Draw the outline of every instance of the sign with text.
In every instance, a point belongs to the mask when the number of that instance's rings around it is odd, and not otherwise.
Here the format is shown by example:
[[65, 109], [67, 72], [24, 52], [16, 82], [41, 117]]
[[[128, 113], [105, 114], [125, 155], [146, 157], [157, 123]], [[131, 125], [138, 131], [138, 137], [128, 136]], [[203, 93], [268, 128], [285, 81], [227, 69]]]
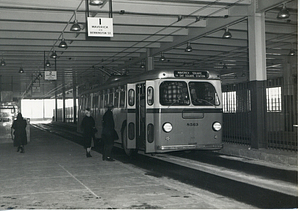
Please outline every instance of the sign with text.
[[45, 80], [57, 80], [57, 71], [45, 71]]
[[32, 92], [36, 93], [40, 93], [40, 87], [38, 86], [32, 86]]
[[195, 78], [208, 78], [208, 74], [207, 72], [193, 71], [174, 71], [174, 76], [177, 77]]
[[95, 37], [113, 37], [113, 19], [111, 18], [103, 18], [89, 17], [87, 18], [88, 24], [88, 36]]

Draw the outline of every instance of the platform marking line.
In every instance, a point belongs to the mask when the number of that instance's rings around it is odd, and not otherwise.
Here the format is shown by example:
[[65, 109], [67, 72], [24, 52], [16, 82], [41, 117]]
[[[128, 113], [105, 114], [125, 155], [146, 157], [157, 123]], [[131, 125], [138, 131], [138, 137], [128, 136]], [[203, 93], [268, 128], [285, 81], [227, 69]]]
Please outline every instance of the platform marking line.
[[102, 198], [96, 194], [89, 188], [79, 180], [66, 169], [61, 165], [59, 163], [59, 166], [63, 169], [73, 178], [83, 186], [91, 193], [98, 199]]

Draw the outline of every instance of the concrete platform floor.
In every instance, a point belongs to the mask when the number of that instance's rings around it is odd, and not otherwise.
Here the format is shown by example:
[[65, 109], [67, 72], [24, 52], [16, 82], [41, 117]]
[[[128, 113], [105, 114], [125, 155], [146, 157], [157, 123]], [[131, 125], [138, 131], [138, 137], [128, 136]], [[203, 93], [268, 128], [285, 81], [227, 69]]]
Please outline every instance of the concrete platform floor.
[[227, 209], [242, 208], [244, 209], [255, 208], [250, 205], [238, 202], [220, 195], [218, 195], [163, 177], [159, 178], [152, 176], [146, 174], [145, 170], [136, 168], [130, 164], [125, 164], [118, 161], [110, 162], [106, 161], [102, 161], [102, 155], [92, 151], [92, 158], [86, 158], [83, 147], [70, 141], [49, 133], [31, 127], [31, 141], [25, 148], [25, 153], [17, 153], [11, 141], [0, 140], [0, 155], [1, 159], [0, 168], [0, 210], [17, 209], [143, 209], [147, 208], [152, 209]]

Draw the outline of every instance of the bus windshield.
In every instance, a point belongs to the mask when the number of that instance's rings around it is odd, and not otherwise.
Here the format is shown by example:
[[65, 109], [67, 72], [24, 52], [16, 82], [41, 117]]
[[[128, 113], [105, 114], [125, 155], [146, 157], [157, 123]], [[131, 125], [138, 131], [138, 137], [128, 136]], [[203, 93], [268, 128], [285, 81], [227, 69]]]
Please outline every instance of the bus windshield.
[[195, 106], [215, 106], [220, 104], [219, 98], [213, 85], [207, 82], [189, 82], [188, 86], [187, 83], [183, 81], [163, 81], [160, 86], [160, 104], [162, 105], [175, 106], [179, 106], [190, 105], [191, 102]]
[[192, 104], [198, 106], [196, 105], [205, 106], [210, 106], [208, 105], [215, 106], [220, 105], [220, 102], [214, 86], [211, 84], [207, 82], [191, 82], [189, 83], [189, 87], [191, 98]]

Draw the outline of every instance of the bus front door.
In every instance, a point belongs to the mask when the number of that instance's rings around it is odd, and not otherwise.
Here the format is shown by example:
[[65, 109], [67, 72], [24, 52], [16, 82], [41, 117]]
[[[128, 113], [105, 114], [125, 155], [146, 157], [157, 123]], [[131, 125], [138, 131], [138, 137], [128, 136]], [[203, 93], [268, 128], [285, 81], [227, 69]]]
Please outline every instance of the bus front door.
[[146, 148], [145, 141], [146, 137], [145, 132], [145, 125], [146, 111], [145, 92], [145, 83], [141, 83], [136, 85], [136, 129], [136, 143], [137, 149], [145, 151], [145, 146]]
[[155, 123], [155, 115], [157, 115], [155, 107], [155, 103], [158, 103], [154, 101], [155, 95], [155, 81], [146, 81], [146, 104], [145, 102], [146, 108], [146, 112], [145, 131], [146, 146], [145, 153], [152, 153], [156, 152], [155, 133]]
[[126, 152], [128, 151], [126, 150], [136, 149], [136, 128], [136, 107], [137, 109], [136, 103], [136, 99], [135, 101], [136, 96], [135, 91], [136, 93], [136, 84], [128, 84], [127, 87], [127, 120], [126, 133], [124, 133], [125, 137], [125, 138], [122, 139], [123, 143], [123, 147], [125, 151]]

